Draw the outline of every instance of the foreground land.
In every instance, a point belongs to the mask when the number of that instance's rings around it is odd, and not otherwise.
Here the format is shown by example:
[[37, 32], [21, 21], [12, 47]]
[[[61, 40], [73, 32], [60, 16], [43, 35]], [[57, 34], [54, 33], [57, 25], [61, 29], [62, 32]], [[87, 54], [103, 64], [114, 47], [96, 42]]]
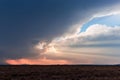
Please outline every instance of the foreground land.
[[120, 80], [120, 66], [99, 66], [91, 65], [93, 66], [88, 65], [84, 66], [86, 65], [80, 65], [82, 66], [76, 65], [78, 66], [72, 65], [63, 65], [65, 66], [61, 65], [47, 66], [48, 65], [44, 66], [29, 66], [25, 65], [27, 66], [0, 66], [0, 80]]

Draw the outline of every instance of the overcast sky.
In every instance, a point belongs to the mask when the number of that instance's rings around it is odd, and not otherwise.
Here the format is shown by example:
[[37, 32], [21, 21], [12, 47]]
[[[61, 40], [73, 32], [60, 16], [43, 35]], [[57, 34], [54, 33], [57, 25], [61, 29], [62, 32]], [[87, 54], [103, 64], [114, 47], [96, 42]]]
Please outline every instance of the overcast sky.
[[0, 0], [0, 64], [118, 64], [120, 60], [119, 58], [120, 56], [120, 22], [119, 24], [120, 18], [120, 10], [119, 12], [120, 6], [120, 0]]

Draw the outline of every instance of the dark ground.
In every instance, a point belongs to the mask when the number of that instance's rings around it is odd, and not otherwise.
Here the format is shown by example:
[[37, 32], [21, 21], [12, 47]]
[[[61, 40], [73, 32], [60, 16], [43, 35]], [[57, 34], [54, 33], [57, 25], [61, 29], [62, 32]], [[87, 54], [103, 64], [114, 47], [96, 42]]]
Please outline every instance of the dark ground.
[[79, 66], [77, 65], [78, 66], [72, 65], [67, 65], [61, 66], [63, 65], [46, 66], [48, 65], [44, 66], [30, 66], [24, 65], [26, 66], [21, 65], [23, 66], [0, 66], [0, 80], [120, 80], [120, 66], [99, 66], [91, 65], [93, 66], [87, 65], [86, 66], [84, 65]]

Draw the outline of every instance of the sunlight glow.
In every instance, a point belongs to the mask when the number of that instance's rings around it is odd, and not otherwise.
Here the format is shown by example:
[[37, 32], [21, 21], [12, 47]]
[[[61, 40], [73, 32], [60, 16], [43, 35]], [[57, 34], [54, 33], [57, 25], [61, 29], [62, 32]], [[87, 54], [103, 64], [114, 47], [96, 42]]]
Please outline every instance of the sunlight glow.
[[34, 65], [32, 64], [40, 65], [38, 64], [45, 65], [49, 65], [62, 64], [70, 64], [72, 62], [68, 62], [70, 61], [60, 59], [56, 60], [52, 59], [48, 59], [45, 57], [43, 58], [35, 60], [37, 59], [27, 59], [21, 58], [23, 59], [19, 59], [13, 60], [15, 59], [10, 59], [6, 60], [6, 64], [7, 63], [11, 65], [20, 65], [25, 64]]
[[43, 49], [44, 53], [57, 53], [57, 51], [53, 44], [52, 43], [48, 44], [46, 43], [48, 42], [40, 42], [42, 43], [37, 43], [39, 44], [35, 45], [35, 49], [42, 51]]
[[47, 50], [47, 52], [52, 52], [50, 53], [54, 52], [52, 53], [57, 53], [57, 51], [55, 47], [53, 46], [49, 47]]

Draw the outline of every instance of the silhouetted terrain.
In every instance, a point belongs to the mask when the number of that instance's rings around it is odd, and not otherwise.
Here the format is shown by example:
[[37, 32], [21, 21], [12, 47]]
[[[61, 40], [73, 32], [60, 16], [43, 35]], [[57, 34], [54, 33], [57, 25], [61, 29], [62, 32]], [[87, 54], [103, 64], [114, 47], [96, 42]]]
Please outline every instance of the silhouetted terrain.
[[0, 80], [120, 80], [120, 66], [116, 65], [117, 66], [103, 66], [97, 65], [99, 66], [91, 65], [93, 66], [88, 65], [84, 66], [86, 65], [80, 65], [82, 66], [76, 65], [60, 65], [52, 66], [54, 65], [49, 66], [45, 65], [47, 66], [30, 66], [24, 65], [26, 66], [21, 65], [23, 66], [0, 66]]

